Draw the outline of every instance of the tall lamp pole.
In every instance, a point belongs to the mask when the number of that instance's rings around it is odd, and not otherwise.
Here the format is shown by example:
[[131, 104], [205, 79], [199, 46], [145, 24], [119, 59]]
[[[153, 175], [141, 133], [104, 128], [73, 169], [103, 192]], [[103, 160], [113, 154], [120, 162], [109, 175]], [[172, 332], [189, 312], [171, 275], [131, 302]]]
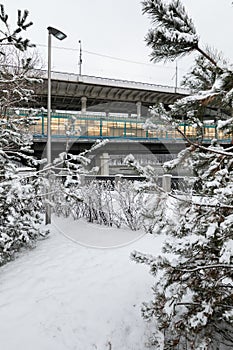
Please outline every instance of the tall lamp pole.
[[[50, 165], [52, 160], [51, 151], [51, 35], [60, 40], [62, 40], [66, 38], [66, 34], [65, 34], [59, 30], [49, 26], [47, 29], [48, 31], [48, 86], [47, 107], [47, 163], [48, 167]], [[48, 202], [46, 206], [46, 219], [45, 217], [46, 224], [50, 224], [51, 222], [51, 207]], [[49, 201], [50, 196], [47, 192], [47, 200]]]

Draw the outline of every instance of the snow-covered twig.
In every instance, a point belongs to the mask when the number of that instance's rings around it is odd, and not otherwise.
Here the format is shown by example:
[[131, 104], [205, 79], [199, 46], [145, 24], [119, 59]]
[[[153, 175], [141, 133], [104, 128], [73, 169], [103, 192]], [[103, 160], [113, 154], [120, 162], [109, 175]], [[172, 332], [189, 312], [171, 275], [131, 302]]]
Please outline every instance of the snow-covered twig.
[[190, 272], [194, 272], [206, 269], [219, 268], [233, 269], [233, 265], [227, 264], [213, 264], [211, 265], [207, 265], [199, 266], [195, 268], [191, 269], [179, 269], [180, 271], [190, 273]]

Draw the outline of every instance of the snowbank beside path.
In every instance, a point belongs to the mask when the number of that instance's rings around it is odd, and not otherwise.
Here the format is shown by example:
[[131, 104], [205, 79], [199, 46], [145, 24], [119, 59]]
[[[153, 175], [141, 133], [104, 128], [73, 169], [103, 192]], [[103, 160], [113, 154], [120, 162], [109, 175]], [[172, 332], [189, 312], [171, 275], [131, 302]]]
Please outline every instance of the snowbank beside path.
[[[0, 269], [0, 322], [1, 350], [62, 350], [69, 349], [76, 350], [105, 350], [110, 348], [108, 342], [111, 342], [112, 350], [143, 350], [152, 325], [148, 324], [141, 318], [140, 309], [142, 301], [150, 300], [153, 281], [145, 266], [137, 265], [129, 259], [130, 252], [135, 249], [154, 254], [159, 253], [162, 243], [162, 237], [154, 237], [150, 235], [145, 235], [132, 244], [115, 249], [96, 249], [83, 247], [75, 242], [76, 236], [83, 237], [89, 242], [93, 242], [91, 237], [99, 235], [101, 244], [104, 240], [100, 237], [109, 234], [109, 242], [117, 243], [116, 234], [124, 235], [125, 244], [143, 233], [111, 228], [107, 229], [81, 220], [74, 222], [67, 219], [56, 219], [55, 224], [59, 229], [52, 225], [51, 234], [46, 240], [39, 242], [36, 249], [22, 253], [20, 257]], [[67, 238], [62, 233], [72, 238]]]

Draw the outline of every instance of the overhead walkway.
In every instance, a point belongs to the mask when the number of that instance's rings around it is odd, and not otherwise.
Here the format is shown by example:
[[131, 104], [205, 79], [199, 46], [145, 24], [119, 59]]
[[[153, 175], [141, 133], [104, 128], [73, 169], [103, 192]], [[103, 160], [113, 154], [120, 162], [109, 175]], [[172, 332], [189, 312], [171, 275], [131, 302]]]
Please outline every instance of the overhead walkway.
[[[168, 141], [181, 141], [183, 139], [179, 132], [172, 130], [166, 130], [166, 128], [161, 128], [162, 125], [158, 123], [158, 129], [153, 131], [144, 129], [144, 126], [146, 118], [142, 117], [128, 117], [123, 114], [118, 114], [106, 115], [106, 113], [87, 113], [77, 112], [72, 114], [64, 113], [52, 113], [51, 118], [51, 132], [54, 139], [59, 139], [63, 140], [67, 138], [71, 138], [77, 142], [83, 140], [109, 139], [122, 141], [127, 140], [148, 141], [159, 141], [163, 142]], [[209, 143], [213, 138], [217, 139], [221, 143], [230, 143], [233, 137], [233, 134], [224, 135], [223, 132], [218, 130], [215, 124], [208, 122], [204, 124], [203, 135], [203, 142]], [[35, 139], [39, 142], [40, 140], [44, 142], [47, 137], [47, 115], [41, 114], [36, 125], [31, 126], [31, 131]], [[185, 135], [189, 138], [194, 139], [197, 137], [196, 130], [194, 127], [185, 123], [180, 123], [180, 128]]]

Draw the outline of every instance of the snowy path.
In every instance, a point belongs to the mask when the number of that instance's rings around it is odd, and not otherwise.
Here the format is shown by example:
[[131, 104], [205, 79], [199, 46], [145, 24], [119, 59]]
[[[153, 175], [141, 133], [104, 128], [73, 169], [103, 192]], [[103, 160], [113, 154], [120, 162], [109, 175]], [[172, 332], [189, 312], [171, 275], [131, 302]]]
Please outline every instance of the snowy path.
[[94, 249], [81, 246], [63, 236], [61, 231], [74, 237], [78, 229], [79, 237], [86, 237], [87, 242], [92, 242], [93, 233], [98, 234], [102, 245], [101, 235], [109, 234], [112, 238], [113, 246], [116, 242], [116, 235], [124, 233], [128, 240], [132, 240], [132, 232], [127, 230], [108, 229], [82, 221], [74, 222], [67, 220], [56, 219], [56, 224], [60, 232], [53, 225], [49, 239], [39, 242], [36, 249], [22, 253], [19, 258], [0, 269], [0, 328], [1, 350], [61, 350], [70, 349], [75, 350], [109, 349], [108, 340], [112, 345], [112, 350], [143, 350], [149, 325], [140, 318], [140, 306], [142, 301], [149, 300], [151, 293], [150, 288], [153, 282], [152, 278], [148, 273], [146, 267], [136, 264], [129, 259], [130, 252], [135, 248], [144, 252], [159, 252], [162, 239], [147, 235], [130, 245], [116, 249]]

